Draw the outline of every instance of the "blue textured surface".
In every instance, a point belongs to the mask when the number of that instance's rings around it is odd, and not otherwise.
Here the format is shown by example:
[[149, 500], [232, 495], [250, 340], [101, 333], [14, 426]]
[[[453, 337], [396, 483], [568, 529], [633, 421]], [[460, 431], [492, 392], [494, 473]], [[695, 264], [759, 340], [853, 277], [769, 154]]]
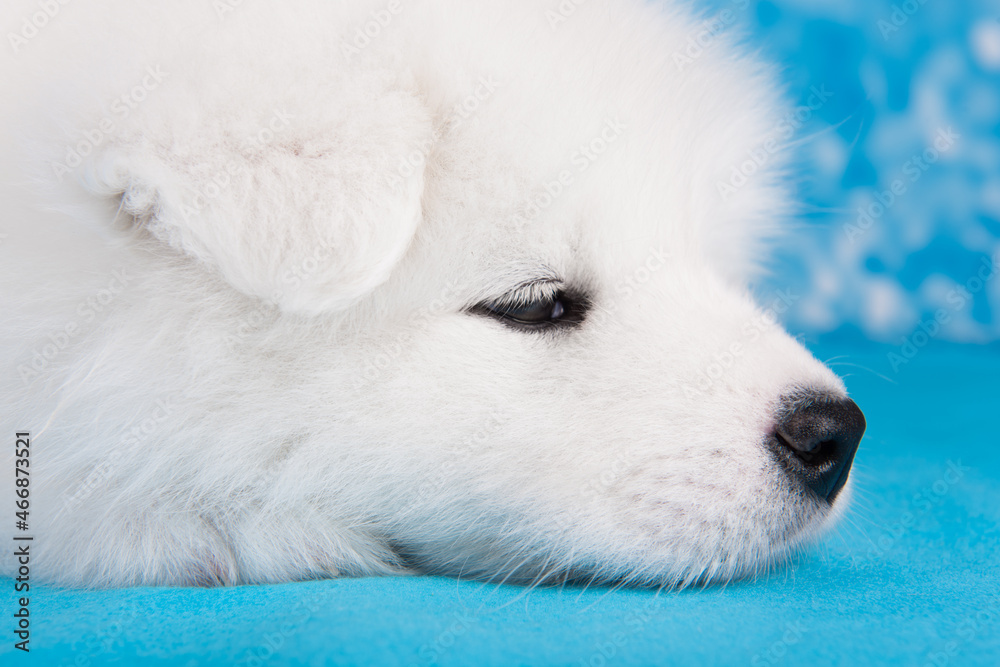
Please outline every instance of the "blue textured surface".
[[[263, 664], [542, 665], [739, 664], [762, 665], [832, 664], [997, 665], [1000, 661], [1000, 458], [996, 421], [1000, 348], [930, 343], [893, 371], [893, 347], [857, 347], [843, 340], [818, 347], [819, 356], [836, 353], [835, 368], [848, 375], [849, 389], [865, 410], [870, 424], [855, 466], [856, 501], [841, 529], [791, 563], [758, 580], [678, 593], [574, 588], [526, 589], [436, 578], [378, 578], [222, 589], [138, 589], [104, 592], [34, 590], [31, 605], [34, 622], [30, 657], [14, 656], [8, 622], [3, 623], [0, 664], [76, 665], [129, 664], [157, 665]], [[12, 582], [0, 580], [4, 609], [11, 609]]]

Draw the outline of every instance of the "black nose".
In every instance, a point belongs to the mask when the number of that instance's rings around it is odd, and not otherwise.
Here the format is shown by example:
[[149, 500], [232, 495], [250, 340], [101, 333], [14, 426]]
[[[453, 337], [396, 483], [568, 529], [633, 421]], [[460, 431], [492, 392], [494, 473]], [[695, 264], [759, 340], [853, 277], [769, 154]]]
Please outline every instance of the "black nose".
[[796, 395], [784, 400], [773, 440], [777, 454], [791, 475], [798, 477], [821, 498], [832, 504], [846, 482], [853, 459], [866, 427], [864, 415], [854, 401], [846, 398], [835, 398], [822, 395]]

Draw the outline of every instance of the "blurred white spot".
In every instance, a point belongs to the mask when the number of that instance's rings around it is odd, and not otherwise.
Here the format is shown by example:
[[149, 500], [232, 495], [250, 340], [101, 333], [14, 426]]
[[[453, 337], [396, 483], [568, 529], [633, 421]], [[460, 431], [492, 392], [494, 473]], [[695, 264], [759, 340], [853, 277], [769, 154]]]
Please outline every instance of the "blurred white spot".
[[968, 314], [963, 312], [952, 313], [952, 319], [947, 323], [942, 326], [942, 333], [938, 338], [954, 342], [959, 342], [977, 344], [982, 344], [988, 342], [989, 338], [984, 334], [982, 327], [978, 323], [974, 322]]
[[846, 167], [849, 156], [843, 142], [838, 136], [831, 134], [818, 135], [812, 146], [812, 154], [816, 167], [825, 174], [841, 174]]
[[868, 281], [866, 286], [865, 293], [866, 298], [861, 316], [867, 330], [884, 339], [893, 334], [908, 330], [916, 320], [913, 310], [910, 306], [906, 295], [898, 284], [889, 280], [877, 278]]
[[967, 79], [967, 58], [962, 50], [948, 45], [944, 45], [929, 54], [924, 62], [915, 72], [911, 99], [913, 109], [912, 113], [918, 118], [927, 138], [932, 141], [939, 129], [954, 125], [954, 121], [950, 118], [947, 92], [955, 82]]
[[892, 220], [895, 228], [904, 246], [902, 249], [908, 253], [918, 250], [927, 246], [938, 231], [933, 212], [928, 210], [924, 202], [914, 202], [903, 198], [896, 208], [895, 214]]
[[922, 283], [919, 289], [920, 294], [927, 306], [934, 307], [942, 307], [946, 305], [947, 296], [950, 291], [954, 289], [957, 285], [953, 279], [941, 273], [934, 273], [927, 277]]
[[825, 296], [836, 296], [841, 289], [842, 282], [842, 276], [835, 271], [831, 270], [828, 266], [823, 266], [822, 268], [818, 268], [813, 276], [815, 289], [821, 294]]
[[1000, 218], [1000, 174], [981, 187], [981, 199], [984, 212], [997, 218]]
[[842, 318], [836, 316], [830, 308], [828, 302], [822, 303], [814, 299], [805, 302], [797, 308], [797, 315], [800, 322], [810, 329], [816, 331], [831, 331], [841, 324]]
[[972, 29], [970, 35], [971, 49], [978, 62], [986, 70], [1000, 70], [1000, 22], [993, 20], [984, 20], [977, 23]]
[[869, 99], [878, 104], [879, 108], [887, 105], [888, 91], [888, 87], [887, 74], [883, 63], [871, 57], [867, 57], [862, 62], [859, 73], [862, 83]]
[[967, 228], [963, 229], [960, 233], [959, 240], [964, 247], [973, 250], [977, 250], [988, 251], [992, 245], [994, 239], [992, 234], [984, 227], [979, 223], [971, 222]]

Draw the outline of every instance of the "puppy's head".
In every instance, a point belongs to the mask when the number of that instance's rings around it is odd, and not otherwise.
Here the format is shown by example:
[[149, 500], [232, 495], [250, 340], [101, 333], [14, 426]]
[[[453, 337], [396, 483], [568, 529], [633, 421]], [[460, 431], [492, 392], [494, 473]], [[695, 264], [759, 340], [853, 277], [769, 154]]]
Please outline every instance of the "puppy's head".
[[286, 351], [317, 359], [304, 383], [302, 487], [337, 495], [328, 512], [349, 508], [408, 562], [427, 571], [527, 580], [575, 576], [660, 584], [727, 578], [755, 571], [785, 554], [840, 512], [864, 420], [839, 379], [782, 330], [777, 321], [800, 297], [780, 290], [756, 302], [746, 293], [780, 218], [788, 213], [780, 168], [783, 131], [770, 79], [719, 35], [695, 57], [684, 51], [690, 37], [705, 29], [688, 18], [633, 2], [591, 2], [557, 23], [535, 6], [462, 8], [397, 17], [384, 39], [352, 49], [323, 49], [250, 63], [228, 54], [247, 52], [224, 42], [197, 77], [171, 81], [160, 102], [140, 107], [81, 171], [91, 191], [117, 195], [142, 232], [173, 248], [247, 297], [272, 302], [301, 332]]

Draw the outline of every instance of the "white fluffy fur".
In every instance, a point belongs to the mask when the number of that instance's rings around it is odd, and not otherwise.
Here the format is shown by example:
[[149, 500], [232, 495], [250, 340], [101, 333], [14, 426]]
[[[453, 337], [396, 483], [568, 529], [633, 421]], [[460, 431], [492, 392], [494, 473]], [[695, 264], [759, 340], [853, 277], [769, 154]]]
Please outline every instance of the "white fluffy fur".
[[[745, 290], [787, 205], [775, 163], [725, 201], [716, 188], [778, 122], [778, 93], [768, 73], [721, 34], [693, 63], [679, 69], [673, 58], [702, 27], [675, 3], [589, 0], [553, 28], [557, 1], [404, 0], [380, 33], [354, 54], [343, 48], [386, 2], [244, 2], [222, 16], [205, 0], [164, 3], [104, 0], [67, 6], [14, 55], [4, 55], [3, 238], [0, 248], [0, 419], [4, 439], [0, 500], [11, 507], [14, 430], [31, 430], [33, 575], [69, 585], [223, 584], [422, 571], [523, 581], [575, 577], [665, 585], [742, 576], [774, 562], [831, 519], [833, 512], [786, 480], [764, 447], [780, 396], [798, 386], [844, 394], [842, 383], [752, 303]], [[590, 318], [576, 330], [524, 334], [467, 309], [542, 275], [588, 291], [595, 302]], [[79, 166], [56, 175], [67, 152], [107, 117], [115, 126]], [[164, 74], [125, 117], [111, 105], [149, 76], [149, 67]], [[574, 154], [608, 127], [609, 149], [582, 170]], [[549, 206], [530, 208], [564, 169], [573, 180]], [[33, 2], [15, 2], [3, 10], [6, 27], [33, 13]], [[736, 343], [742, 346], [721, 374], [712, 365]], [[13, 520], [0, 521], [0, 538], [9, 544]]]

